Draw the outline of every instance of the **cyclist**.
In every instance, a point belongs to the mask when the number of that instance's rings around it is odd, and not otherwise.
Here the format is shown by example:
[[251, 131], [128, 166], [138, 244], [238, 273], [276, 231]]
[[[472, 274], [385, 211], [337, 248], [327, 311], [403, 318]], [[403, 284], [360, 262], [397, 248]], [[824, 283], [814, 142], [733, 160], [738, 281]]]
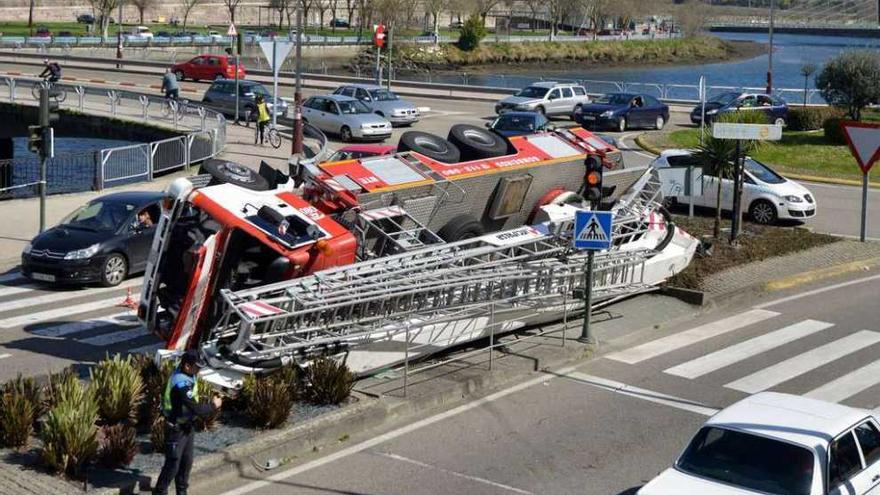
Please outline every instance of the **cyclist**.
[[44, 69], [38, 77], [43, 78], [47, 78], [48, 82], [52, 83], [56, 83], [60, 80], [62, 72], [61, 67], [57, 62], [52, 62], [48, 59], [44, 59]]
[[264, 142], [264, 138], [265, 130], [270, 120], [269, 112], [263, 95], [258, 94], [255, 99], [256, 103], [257, 119], [257, 132], [258, 138], [255, 135], [255, 143], [256, 145], [258, 140], [261, 146]]
[[165, 94], [166, 100], [177, 100], [179, 95], [179, 87], [176, 76], [172, 73], [170, 68], [167, 68], [163, 77], [161, 89]]

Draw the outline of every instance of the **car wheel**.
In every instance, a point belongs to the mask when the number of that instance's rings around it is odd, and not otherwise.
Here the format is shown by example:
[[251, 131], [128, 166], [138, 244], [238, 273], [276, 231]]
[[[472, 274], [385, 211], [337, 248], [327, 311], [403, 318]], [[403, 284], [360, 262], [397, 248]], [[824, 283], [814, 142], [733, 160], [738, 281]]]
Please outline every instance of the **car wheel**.
[[225, 78], [223, 74], [222, 74], [219, 73], [214, 76], [214, 80], [217, 81]]
[[777, 210], [773, 204], [765, 200], [757, 200], [750, 205], [749, 214], [752, 220], [756, 223], [764, 225], [768, 225], [776, 223], [778, 216]]
[[655, 122], [655, 129], [660, 130], [662, 130], [665, 125], [665, 120], [663, 116], [662, 115], [658, 115]]
[[784, 127], [786, 124], [785, 120], [782, 118], [777, 118], [774, 123], [775, 123], [776, 126], [779, 126]]
[[571, 115], [570, 118], [572, 121], [577, 122], [577, 120], [576, 115], [582, 111], [582, 105], [579, 104], [575, 106]]
[[452, 242], [479, 237], [485, 233], [481, 224], [473, 216], [466, 214], [462, 214], [453, 218], [443, 227], [438, 231], [437, 235], [447, 242]]
[[400, 152], [411, 151], [416, 152], [443, 163], [455, 163], [460, 161], [461, 152], [456, 145], [438, 136], [429, 133], [418, 131], [407, 131], [402, 134], [399, 140], [397, 151]]
[[537, 106], [535, 110], [538, 114], [545, 116], [546, 116], [546, 111], [544, 107], [542, 106]]
[[215, 184], [230, 183], [248, 189], [256, 191], [265, 191], [270, 189], [269, 182], [255, 171], [243, 165], [225, 160], [211, 159], [203, 161], [200, 172], [210, 174], [213, 178], [210, 184]]
[[458, 124], [451, 127], [447, 140], [458, 148], [461, 153], [461, 160], [468, 161], [477, 159], [490, 158], [501, 156], [508, 154], [509, 144], [506, 138], [498, 134], [476, 126], [465, 124]]
[[118, 253], [112, 253], [107, 257], [102, 266], [101, 275], [101, 282], [103, 286], [110, 287], [116, 286], [124, 281], [128, 273], [128, 267], [127, 262], [124, 256]]
[[178, 81], [182, 81], [185, 79], [185, 75], [183, 71], [179, 70], [178, 70], [174, 72], [175, 77], [177, 80]]
[[618, 128], [619, 132], [625, 132], [627, 129], [627, 121], [625, 117], [621, 117], [619, 121], [618, 122]]
[[342, 126], [340, 133], [341, 140], [345, 142], [350, 142], [353, 138], [352, 133], [349, 127], [347, 126]]

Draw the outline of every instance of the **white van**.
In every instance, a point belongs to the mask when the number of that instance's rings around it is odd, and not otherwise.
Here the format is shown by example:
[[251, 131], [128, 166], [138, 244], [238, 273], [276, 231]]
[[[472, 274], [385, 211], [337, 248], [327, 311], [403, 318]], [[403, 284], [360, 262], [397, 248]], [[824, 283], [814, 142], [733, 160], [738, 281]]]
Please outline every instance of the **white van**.
[[148, 27], [144, 26], [138, 26], [132, 29], [132, 38], [148, 39], [152, 39], [154, 35]]
[[[800, 184], [782, 177], [766, 165], [746, 156], [744, 167], [743, 211], [747, 211], [753, 222], [764, 224], [774, 224], [778, 219], [791, 220], [803, 220], [815, 216], [817, 206], [815, 198], [809, 190]], [[650, 164], [657, 170], [662, 183], [662, 191], [669, 204], [687, 204], [689, 200], [686, 186], [686, 171], [689, 165], [693, 167], [691, 190], [694, 206], [715, 207], [718, 187], [717, 177], [703, 174], [701, 165], [690, 150], [673, 149], [665, 151]], [[733, 202], [733, 179], [722, 179], [722, 209], [731, 210]]]

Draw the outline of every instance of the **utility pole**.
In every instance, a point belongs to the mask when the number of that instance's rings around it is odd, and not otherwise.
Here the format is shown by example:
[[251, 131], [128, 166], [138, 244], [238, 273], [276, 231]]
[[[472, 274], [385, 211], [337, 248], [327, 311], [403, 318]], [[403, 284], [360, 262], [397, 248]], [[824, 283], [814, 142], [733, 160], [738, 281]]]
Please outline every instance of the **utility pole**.
[[301, 72], [302, 74], [302, 52], [301, 48], [302, 34], [302, 7], [300, 2], [297, 3], [296, 17], [297, 31], [296, 35], [297, 39], [296, 46], [296, 72], [294, 102], [294, 124], [292, 145], [293, 147], [292, 151], [294, 155], [299, 156], [303, 153], [303, 136], [302, 113]]
[[393, 25], [391, 25], [388, 30], [386, 55], [387, 61], [387, 88], [390, 92], [391, 89], [392, 71], [392, 45]]
[[770, 0], [769, 38], [768, 70], [767, 75], [767, 85], [766, 92], [768, 95], [772, 94], [773, 82], [773, 63], [774, 41], [775, 0]]
[[[117, 49], [116, 58], [121, 60], [123, 57], [123, 43], [122, 26], [123, 4], [124, 2], [120, 0], [119, 3], [119, 9], [117, 25], [118, 25], [117, 45]], [[122, 67], [121, 63], [116, 63], [118, 69]]]

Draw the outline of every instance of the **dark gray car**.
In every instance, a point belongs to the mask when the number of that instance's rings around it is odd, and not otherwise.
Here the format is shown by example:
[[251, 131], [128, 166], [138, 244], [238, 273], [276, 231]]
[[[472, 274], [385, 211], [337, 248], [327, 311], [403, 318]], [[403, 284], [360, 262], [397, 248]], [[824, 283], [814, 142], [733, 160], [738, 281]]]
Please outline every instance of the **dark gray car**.
[[369, 107], [377, 114], [386, 118], [394, 125], [412, 125], [420, 120], [420, 112], [415, 104], [402, 99], [394, 93], [378, 85], [362, 84], [352, 84], [338, 87], [334, 94], [351, 97], [359, 100]]
[[[235, 81], [230, 79], [220, 79], [215, 81], [205, 93], [202, 102], [206, 106], [230, 116], [235, 115]], [[267, 108], [272, 115], [273, 111], [273, 95], [261, 84], [253, 81], [239, 80], [239, 115], [243, 119], [247, 113], [251, 111], [251, 120], [256, 119], [256, 103], [255, 99], [257, 95], [262, 95], [267, 103]], [[278, 116], [284, 116], [287, 110], [288, 104], [279, 97], [278, 102]]]

